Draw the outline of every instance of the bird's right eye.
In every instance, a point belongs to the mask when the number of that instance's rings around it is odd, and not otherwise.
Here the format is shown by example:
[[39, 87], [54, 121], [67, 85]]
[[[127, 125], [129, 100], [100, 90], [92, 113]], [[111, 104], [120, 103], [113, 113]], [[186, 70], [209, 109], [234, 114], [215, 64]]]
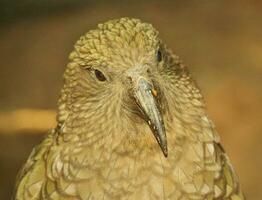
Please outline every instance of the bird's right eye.
[[157, 51], [157, 53], [156, 58], [157, 56], [157, 61], [160, 62], [162, 61], [162, 53], [160, 49]]
[[95, 72], [94, 70], [95, 75], [98, 80], [103, 82], [106, 81], [106, 78], [102, 72], [96, 69], [95, 68]]

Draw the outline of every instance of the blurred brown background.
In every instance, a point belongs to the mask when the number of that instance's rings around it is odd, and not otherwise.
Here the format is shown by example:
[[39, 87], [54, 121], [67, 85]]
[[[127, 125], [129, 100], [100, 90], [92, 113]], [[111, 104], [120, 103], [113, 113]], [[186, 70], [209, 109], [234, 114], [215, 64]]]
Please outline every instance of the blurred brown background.
[[97, 23], [121, 16], [135, 17], [151, 23], [159, 30], [162, 38], [185, 62], [189, 66], [205, 97], [210, 115], [216, 125], [221, 136], [222, 142], [238, 173], [244, 191], [248, 199], [257, 200], [262, 199], [262, 144], [262, 35], [262, 2], [253, 0], [247, 1], [242, 0], [234, 1], [221, 0], [155, 1], [134, 1], [116, 0], [112, 1], [78, 0], [40, 0], [36, 1], [26, 0], [0, 0], [0, 7], [0, 199], [10, 199], [15, 177], [18, 170], [27, 157], [33, 147], [41, 140], [47, 129], [54, 126], [56, 104], [62, 84], [62, 74], [66, 64], [68, 55], [72, 49], [74, 43], [80, 35], [95, 27]]

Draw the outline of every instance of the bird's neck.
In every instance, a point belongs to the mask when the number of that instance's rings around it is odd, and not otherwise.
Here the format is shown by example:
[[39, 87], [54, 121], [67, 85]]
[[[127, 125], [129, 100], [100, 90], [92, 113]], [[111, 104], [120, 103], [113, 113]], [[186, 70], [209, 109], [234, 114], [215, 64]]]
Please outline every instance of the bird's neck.
[[[112, 94], [108, 100], [100, 104], [100, 108], [94, 108], [94, 106], [88, 105], [77, 106], [77, 101], [71, 107], [71, 113], [66, 112], [66, 102], [61, 99], [58, 118], [58, 123], [62, 122], [61, 127], [61, 141], [81, 145], [86, 149], [94, 150], [105, 149], [111, 153], [130, 154], [134, 154], [134, 158], [145, 152], [145, 154], [153, 154], [161, 151], [147, 123], [138, 116], [131, 116], [119, 106], [122, 102], [121, 97]], [[205, 143], [219, 140], [212, 123], [206, 115], [205, 106], [202, 96], [196, 86], [192, 83], [188, 86], [188, 82], [183, 82], [172, 88], [163, 88], [163, 93], [171, 95], [165, 97], [169, 100], [167, 109], [163, 114], [167, 137], [169, 155], [178, 155], [185, 147], [191, 144], [198, 145]], [[104, 112], [96, 112], [96, 109]]]
[[[147, 156], [147, 154], [161, 153], [161, 150], [147, 123], [138, 117], [133, 122], [119, 110], [119, 113], [115, 112], [115, 116], [106, 116], [106, 112], [104, 116], [92, 116], [92, 121], [86, 120], [85, 116], [78, 115], [76, 119], [72, 119], [61, 128], [61, 137], [64, 138], [60, 141], [78, 144], [84, 147], [83, 149], [95, 150], [96, 151], [100, 149], [113, 153], [122, 154], [129, 154], [135, 157], [138, 156]], [[183, 151], [192, 144], [201, 146], [203, 143], [208, 142], [218, 141], [218, 137], [212, 123], [207, 116], [204, 109], [200, 107], [196, 109], [195, 107], [189, 108], [190, 105], [182, 104], [184, 105], [176, 105], [172, 112], [164, 115], [168, 145], [169, 157], [173, 155], [177, 157]], [[101, 122], [101, 118], [106, 119]]]

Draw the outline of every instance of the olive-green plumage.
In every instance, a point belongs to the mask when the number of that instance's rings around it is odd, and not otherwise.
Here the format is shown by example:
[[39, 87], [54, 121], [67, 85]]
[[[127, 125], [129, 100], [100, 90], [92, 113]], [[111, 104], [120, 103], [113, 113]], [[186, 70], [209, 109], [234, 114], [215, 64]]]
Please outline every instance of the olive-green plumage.
[[205, 200], [213, 199], [226, 200], [240, 200], [244, 199], [239, 187], [239, 183], [229, 160], [219, 142], [219, 137], [212, 122], [206, 114], [205, 105], [201, 94], [186, 68], [181, 62], [163, 43], [159, 38], [158, 33], [151, 25], [136, 19], [122, 18], [97, 25], [97, 29], [88, 32], [77, 41], [64, 75], [64, 84], [59, 101], [59, 106], [57, 118], [57, 127], [50, 132], [45, 140], [34, 149], [19, 175], [14, 196], [16, 200], [38, 200], [42, 199], [63, 200], [118, 200]]

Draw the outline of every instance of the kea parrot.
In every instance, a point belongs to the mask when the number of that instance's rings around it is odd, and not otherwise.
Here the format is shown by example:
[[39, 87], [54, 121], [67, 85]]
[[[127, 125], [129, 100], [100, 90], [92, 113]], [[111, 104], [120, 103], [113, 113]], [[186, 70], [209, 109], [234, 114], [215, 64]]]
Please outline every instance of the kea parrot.
[[227, 155], [220, 143], [219, 136], [215, 129], [214, 125], [207, 114], [202, 94], [187, 68], [178, 56], [174, 54], [161, 40], [158, 32], [151, 24], [127, 17], [108, 21], [100, 24], [94, 29], [89, 31], [77, 41], [72, 52], [69, 56], [69, 63], [65, 69], [63, 85], [58, 103], [57, 124], [39, 145], [35, 147], [18, 175], [13, 199], [18, 200], [214, 200], [243, 200], [244, 196], [240, 188], [239, 181]]

